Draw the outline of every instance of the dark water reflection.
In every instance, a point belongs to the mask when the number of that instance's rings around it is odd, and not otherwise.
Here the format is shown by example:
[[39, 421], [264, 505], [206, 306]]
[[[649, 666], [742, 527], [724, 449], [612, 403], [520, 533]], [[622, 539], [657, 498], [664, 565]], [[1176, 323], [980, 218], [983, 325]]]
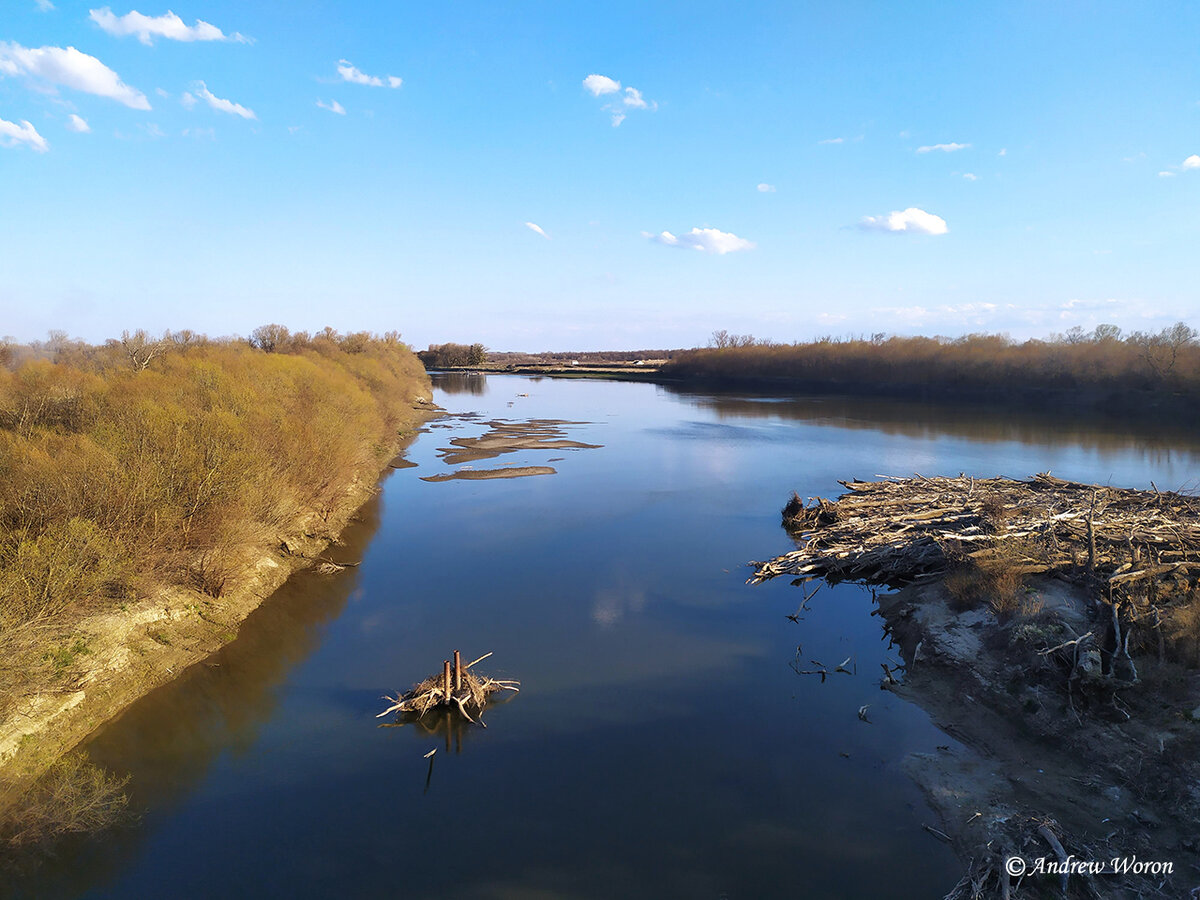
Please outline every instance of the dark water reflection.
[[[133, 776], [134, 801], [147, 811], [138, 827], [69, 849], [26, 893], [38, 897], [730, 897], [893, 898], [941, 896], [957, 878], [958, 862], [919, 826], [934, 817], [899, 767], [906, 754], [952, 743], [917, 709], [876, 688], [879, 663], [892, 659], [865, 591], [848, 584], [822, 590], [798, 623], [787, 621], [802, 596], [785, 582], [747, 588], [745, 562], [791, 548], [777, 515], [788, 493], [833, 495], [839, 478], [887, 473], [1022, 475], [1051, 468], [1065, 477], [1176, 487], [1195, 473], [1197, 442], [1176, 434], [1134, 435], [1038, 420], [959, 418], [921, 406], [675, 395], [650, 385], [487, 376], [480, 392], [438, 375], [438, 403], [480, 416], [450, 419], [455, 436], [477, 437], [492, 417], [586, 421], [571, 436], [602, 449], [517, 452], [513, 465], [542, 465], [553, 454], [558, 475], [505, 481], [424, 483], [419, 477], [448, 470], [437, 454], [448, 432], [425, 434], [408, 453], [416, 468], [394, 471], [338, 552], [363, 564], [331, 577], [301, 574], [250, 618], [237, 641], [103, 730], [89, 747], [96, 760]], [[523, 682], [521, 695], [487, 712], [488, 730], [434, 720], [421, 727], [379, 728], [380, 697], [434, 672], [455, 647], [471, 658], [495, 650], [481, 670]], [[797, 676], [789, 664], [816, 658], [832, 666], [851, 655], [861, 674], [820, 680]], [[870, 726], [855, 713], [871, 703]]]

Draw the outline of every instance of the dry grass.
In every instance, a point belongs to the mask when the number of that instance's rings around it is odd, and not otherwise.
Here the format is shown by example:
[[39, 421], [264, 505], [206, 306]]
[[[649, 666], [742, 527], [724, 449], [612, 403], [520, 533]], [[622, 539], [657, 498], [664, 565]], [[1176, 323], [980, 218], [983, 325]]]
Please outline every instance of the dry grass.
[[1040, 547], [1032, 540], [1010, 540], [996, 542], [971, 556], [959, 556], [945, 577], [944, 584], [950, 596], [950, 607], [960, 612], [986, 605], [999, 620], [1006, 621], [1012, 618], [1032, 618], [1042, 610], [1041, 601], [1030, 595], [1025, 586], [1026, 570], [1044, 556]]

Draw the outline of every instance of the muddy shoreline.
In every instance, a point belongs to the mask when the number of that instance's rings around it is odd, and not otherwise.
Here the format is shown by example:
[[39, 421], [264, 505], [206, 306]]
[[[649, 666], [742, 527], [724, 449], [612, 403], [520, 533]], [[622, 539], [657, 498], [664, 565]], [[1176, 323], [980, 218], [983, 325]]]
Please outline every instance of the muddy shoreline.
[[[1038, 859], [1055, 860], [1057, 851], [1037, 830], [1046, 823], [1069, 853], [1082, 860], [1138, 859], [1171, 863], [1175, 873], [1168, 880], [1107, 873], [1079, 879], [1067, 896], [1135, 897], [1164, 883], [1169, 896], [1183, 896], [1200, 882], [1200, 849], [1194, 831], [1200, 816], [1200, 727], [1191, 714], [1200, 704], [1200, 674], [1170, 663], [1144, 662], [1141, 681], [1107, 694], [1101, 690], [1067, 699], [1058, 667], [1038, 652], [1045, 635], [1023, 622], [1000, 623], [987, 611], [956, 612], [943, 583], [936, 582], [879, 597], [878, 612], [905, 665], [898, 683], [881, 685], [924, 709], [941, 729], [967, 747], [911, 756], [904, 765], [942, 819], [937, 829], [947, 836], [968, 871], [967, 880], [983, 887], [983, 897], [1003, 897], [1002, 866], [1015, 856], [1032, 868]], [[1085, 589], [1058, 578], [1044, 578], [1030, 582], [1030, 590], [1066, 621], [1085, 621], [1088, 600]], [[1020, 896], [1037, 896], [1040, 887], [1028, 883]], [[1018, 879], [1010, 877], [1009, 891], [1015, 891]]]

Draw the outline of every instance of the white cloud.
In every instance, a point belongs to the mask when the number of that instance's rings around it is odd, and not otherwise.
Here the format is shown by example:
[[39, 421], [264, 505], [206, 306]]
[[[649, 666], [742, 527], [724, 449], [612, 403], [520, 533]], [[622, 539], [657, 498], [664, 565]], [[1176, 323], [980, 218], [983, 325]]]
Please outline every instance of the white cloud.
[[818, 145], [829, 145], [842, 144], [846, 140], [842, 137], [836, 137], [838, 138], [826, 139], [818, 141]]
[[524, 223], [527, 228], [546, 239], [550, 240], [549, 236], [541, 227], [534, 223], [528, 221]]
[[215, 110], [253, 120], [257, 119], [255, 113], [250, 109], [229, 100], [216, 97], [207, 88], [205, 82], [201, 81], [194, 84], [192, 89], [198, 97], [204, 100]]
[[1175, 173], [1173, 172], [1164, 170], [1157, 173], [1159, 177], [1174, 177]]
[[345, 82], [368, 86], [381, 87], [386, 86], [394, 89], [402, 87], [403, 78], [389, 75], [385, 78], [367, 75], [343, 58], [338, 64], [337, 71]]
[[624, 104], [629, 107], [644, 109], [648, 108], [648, 103], [643, 97], [640, 91], [632, 87], [627, 87], [625, 90]]
[[973, 145], [966, 143], [955, 143], [943, 143], [919, 147], [916, 152], [924, 154], [934, 151], [948, 152], [954, 152], [969, 148]]
[[48, 12], [54, 10], [55, 6], [51, 0], [35, 0], [37, 7], [40, 12]]
[[91, 131], [90, 127], [84, 119], [76, 114], [71, 114], [68, 119], [67, 128], [72, 131], [78, 133], [87, 133]]
[[182, 129], [181, 136], [202, 140], [215, 140], [215, 129], [211, 128], [191, 127]]
[[1193, 154], [1185, 159], [1180, 167], [1186, 170], [1191, 169], [1200, 169], [1200, 155]]
[[966, 172], [968, 173], [963, 173], [962, 178], [969, 181], [975, 181], [979, 179], [974, 173]]
[[112, 99], [134, 109], [147, 110], [151, 108], [144, 94], [122, 82], [117, 74], [94, 57], [70, 47], [65, 48], [57, 47], [26, 48], [16, 43], [0, 42], [0, 75], [26, 76], [87, 93]]
[[1006, 148], [1002, 148], [998, 153], [997, 155], [1003, 157], [1007, 155], [1007, 150]]
[[597, 97], [608, 94], [620, 92], [621, 88], [620, 82], [603, 75], [595, 74], [590, 74], [583, 81], [583, 87]]
[[215, 26], [198, 19], [193, 26], [187, 26], [179, 16], [170, 11], [160, 16], [150, 17], [133, 10], [124, 16], [116, 16], [108, 6], [89, 11], [89, 18], [108, 34], [118, 37], [136, 35], [143, 44], [151, 45], [156, 37], [184, 42], [203, 41], [234, 41], [248, 44], [250, 40], [237, 33], [227, 35]]
[[321, 108], [332, 112], [339, 115], [345, 115], [346, 111], [342, 105], [338, 101], [334, 100], [327, 104], [319, 99], [317, 100], [316, 105]]
[[0, 146], [9, 147], [15, 147], [21, 144], [26, 144], [37, 152], [42, 153], [46, 152], [49, 148], [48, 144], [29, 121], [23, 120], [20, 125], [0, 118]]
[[758, 192], [766, 193], [775, 192], [776, 190], [775, 186], [767, 183], [759, 183], [756, 188]]
[[197, 101], [196, 97], [191, 93], [186, 91], [180, 96], [180, 101], [183, 106], [188, 109], [193, 108]]
[[935, 235], [947, 234], [948, 230], [945, 220], [938, 216], [914, 207], [901, 211], [894, 211], [886, 216], [867, 216], [860, 221], [860, 228], [893, 233], [908, 232]]
[[663, 245], [691, 249], [723, 255], [727, 253], [753, 249], [756, 244], [730, 233], [723, 232], [713, 228], [693, 228], [689, 233], [679, 236], [666, 231], [656, 234], [643, 232], [643, 236]]
[[[640, 90], [633, 87], [625, 87], [623, 96], [605, 103], [602, 108], [610, 114], [612, 127], [618, 127], [626, 120], [628, 110], [637, 109], [655, 111], [658, 107], [657, 102], [645, 98]], [[596, 97], [620, 93], [623, 89], [620, 82], [604, 75], [592, 74], [584, 78], [582, 84], [586, 90]]]

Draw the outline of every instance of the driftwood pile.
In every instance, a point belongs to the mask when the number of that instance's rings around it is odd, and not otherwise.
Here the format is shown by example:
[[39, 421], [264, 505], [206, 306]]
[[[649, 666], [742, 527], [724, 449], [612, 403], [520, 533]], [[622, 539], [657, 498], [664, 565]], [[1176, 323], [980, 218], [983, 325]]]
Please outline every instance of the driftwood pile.
[[794, 534], [800, 549], [755, 565], [754, 584], [783, 575], [895, 585], [910, 584], [944, 575], [955, 562], [966, 557], [978, 561], [1005, 551], [1005, 545], [1025, 551], [1013, 561], [1022, 574], [1085, 569], [1113, 587], [1166, 576], [1200, 572], [1200, 498], [1169, 492], [1132, 490], [1070, 482], [1043, 472], [1026, 481], [1003, 478], [922, 477], [840, 482], [848, 491], [834, 502], [817, 496], [806, 506], [796, 494], [784, 509], [784, 525]]
[[456, 710], [469, 722], [487, 727], [480, 718], [490, 695], [502, 691], [518, 692], [520, 682], [513, 680], [501, 680], [477, 676], [470, 671], [473, 666], [491, 656], [490, 652], [466, 665], [462, 665], [459, 650], [453, 652], [453, 662], [444, 659], [442, 672], [430, 676], [405, 693], [397, 691], [395, 697], [384, 695], [383, 699], [391, 705], [375, 717], [380, 718], [396, 713], [418, 719], [434, 709]]

